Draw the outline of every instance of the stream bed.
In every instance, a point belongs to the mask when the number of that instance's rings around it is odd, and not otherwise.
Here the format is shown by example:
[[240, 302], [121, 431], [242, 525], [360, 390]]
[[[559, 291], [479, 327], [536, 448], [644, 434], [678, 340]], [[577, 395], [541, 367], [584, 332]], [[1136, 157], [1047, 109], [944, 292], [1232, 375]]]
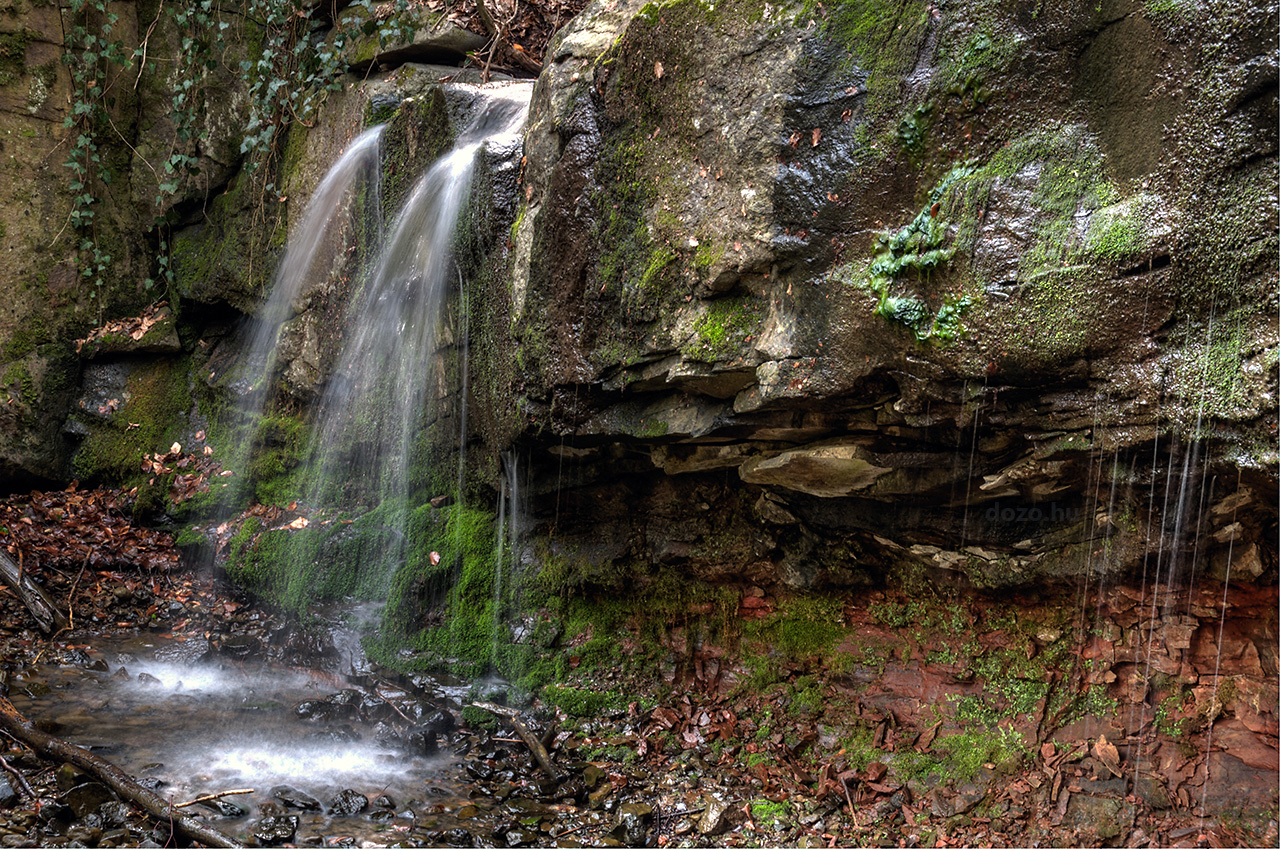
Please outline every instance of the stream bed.
[[[107, 759], [178, 804], [207, 795], [249, 789], [254, 792], [227, 795], [202, 807], [214, 826], [247, 842], [275, 842], [256, 834], [269, 817], [296, 817], [296, 836], [326, 845], [392, 842], [427, 817], [436, 819], [466, 805], [469, 787], [460, 774], [460, 758], [447, 746], [431, 745], [432, 754], [412, 752], [387, 721], [369, 723], [357, 715], [380, 697], [349, 688], [339, 676], [209, 657], [208, 641], [193, 637], [144, 634], [98, 638], [92, 645], [72, 644], [15, 678], [11, 684], [14, 706], [42, 727]], [[413, 696], [383, 690], [383, 715], [409, 714]], [[267, 827], [286, 827], [294, 823], [266, 823]]]

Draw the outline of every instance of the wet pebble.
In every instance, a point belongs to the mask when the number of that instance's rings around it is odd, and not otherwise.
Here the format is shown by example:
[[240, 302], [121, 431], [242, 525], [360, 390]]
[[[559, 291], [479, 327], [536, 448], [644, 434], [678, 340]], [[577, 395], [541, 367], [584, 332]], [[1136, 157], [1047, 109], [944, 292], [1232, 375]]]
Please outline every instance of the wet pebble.
[[72, 825], [67, 830], [65, 834], [66, 839], [70, 844], [79, 843], [85, 846], [92, 846], [97, 845], [102, 835], [102, 828], [94, 826]]
[[611, 832], [611, 836], [629, 846], [641, 846], [646, 845], [649, 831], [654, 819], [654, 812], [652, 806], [646, 803], [638, 802], [628, 802], [619, 806], [617, 824]]
[[314, 811], [322, 810], [320, 802], [313, 797], [289, 785], [277, 785], [271, 789], [270, 795], [287, 807], [301, 810]]
[[299, 821], [297, 816], [290, 815], [286, 816], [268, 816], [261, 819], [253, 831], [253, 836], [255, 840], [264, 845], [277, 845], [292, 840], [296, 833]]
[[344, 789], [329, 800], [329, 814], [337, 816], [354, 816], [365, 810], [369, 805], [369, 801], [366, 796], [352, 789]]

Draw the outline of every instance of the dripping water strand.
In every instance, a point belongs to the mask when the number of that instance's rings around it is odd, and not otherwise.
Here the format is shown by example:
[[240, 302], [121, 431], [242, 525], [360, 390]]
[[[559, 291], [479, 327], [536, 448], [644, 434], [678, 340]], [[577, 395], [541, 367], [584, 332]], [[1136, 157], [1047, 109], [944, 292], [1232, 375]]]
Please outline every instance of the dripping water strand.
[[[1148, 489], [1146, 533], [1142, 563], [1142, 573], [1138, 608], [1139, 612], [1137, 627], [1142, 626], [1141, 611], [1145, 611], [1148, 582], [1148, 563], [1150, 556], [1153, 526], [1156, 521], [1155, 504], [1155, 494], [1159, 458], [1160, 430], [1156, 427], [1153, 442], [1150, 485]], [[1132, 707], [1130, 713], [1130, 725], [1138, 730], [1138, 739], [1133, 780], [1133, 788], [1136, 793], [1138, 771], [1141, 767], [1143, 754], [1143, 736], [1142, 729], [1146, 727], [1147, 715], [1147, 697], [1150, 686], [1151, 646], [1148, 642], [1142, 677], [1143, 697], [1139, 701], [1138, 723], [1134, 727], [1132, 723]], [[1156, 583], [1158, 587], [1158, 565], [1159, 559], [1157, 555], [1157, 572]], [[1159, 409], [1155, 419], [1159, 422]], [[1141, 644], [1141, 633], [1137, 639]], [[1162, 530], [1158, 532], [1162, 537]]]
[[[1214, 682], [1209, 711], [1211, 719], [1207, 726], [1205, 756], [1205, 777], [1200, 808], [1200, 828], [1203, 832], [1206, 801], [1211, 778], [1210, 771], [1210, 754], [1212, 750], [1213, 715], [1219, 692], [1221, 660], [1228, 600], [1229, 584], [1231, 573], [1235, 534], [1229, 538], [1219, 621], [1214, 670]], [[1232, 509], [1232, 522], [1234, 525], [1238, 513], [1239, 499], [1236, 499]], [[1237, 476], [1236, 493], [1240, 492], [1241, 474], [1238, 470]]]
[[[985, 377], [974, 409], [973, 430], [971, 440], [969, 460], [969, 471], [966, 481], [964, 510], [962, 516], [962, 523], [960, 545], [959, 549], [963, 552], [967, 539], [967, 525], [970, 505], [977, 443], [982, 402], [985, 398], [986, 381]], [[964, 385], [966, 396], [968, 388], [967, 380]]]

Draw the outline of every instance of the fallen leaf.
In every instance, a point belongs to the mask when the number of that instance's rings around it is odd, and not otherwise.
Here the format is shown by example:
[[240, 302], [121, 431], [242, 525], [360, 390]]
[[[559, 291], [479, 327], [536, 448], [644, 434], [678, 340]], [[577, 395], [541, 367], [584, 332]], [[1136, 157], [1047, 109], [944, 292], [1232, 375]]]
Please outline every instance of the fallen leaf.
[[812, 147], [817, 147], [819, 143], [822, 133], [821, 128], [814, 128], [811, 132], [811, 137]]
[[655, 77], [660, 79], [663, 76], [664, 70], [662, 63], [659, 61], [655, 62], [654, 69]]
[[1093, 748], [1093, 754], [1116, 778], [1121, 776], [1119, 757], [1118, 749], [1106, 739], [1105, 735], [1100, 735]]

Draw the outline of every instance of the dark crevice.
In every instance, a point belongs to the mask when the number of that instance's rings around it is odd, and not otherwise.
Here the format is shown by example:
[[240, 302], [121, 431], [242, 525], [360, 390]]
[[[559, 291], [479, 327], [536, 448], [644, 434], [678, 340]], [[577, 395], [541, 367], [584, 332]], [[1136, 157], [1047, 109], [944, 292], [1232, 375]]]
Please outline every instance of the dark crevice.
[[459, 67], [463, 67], [468, 60], [468, 55], [452, 50], [431, 46], [410, 45], [405, 47], [380, 53], [371, 60], [352, 64], [349, 69], [352, 74], [363, 77], [372, 70], [381, 73], [387, 73], [407, 63]]
[[1137, 276], [1149, 273], [1169, 267], [1172, 263], [1172, 259], [1171, 255], [1166, 253], [1154, 257], [1142, 263], [1124, 270], [1120, 273], [1120, 277], [1125, 278]]

